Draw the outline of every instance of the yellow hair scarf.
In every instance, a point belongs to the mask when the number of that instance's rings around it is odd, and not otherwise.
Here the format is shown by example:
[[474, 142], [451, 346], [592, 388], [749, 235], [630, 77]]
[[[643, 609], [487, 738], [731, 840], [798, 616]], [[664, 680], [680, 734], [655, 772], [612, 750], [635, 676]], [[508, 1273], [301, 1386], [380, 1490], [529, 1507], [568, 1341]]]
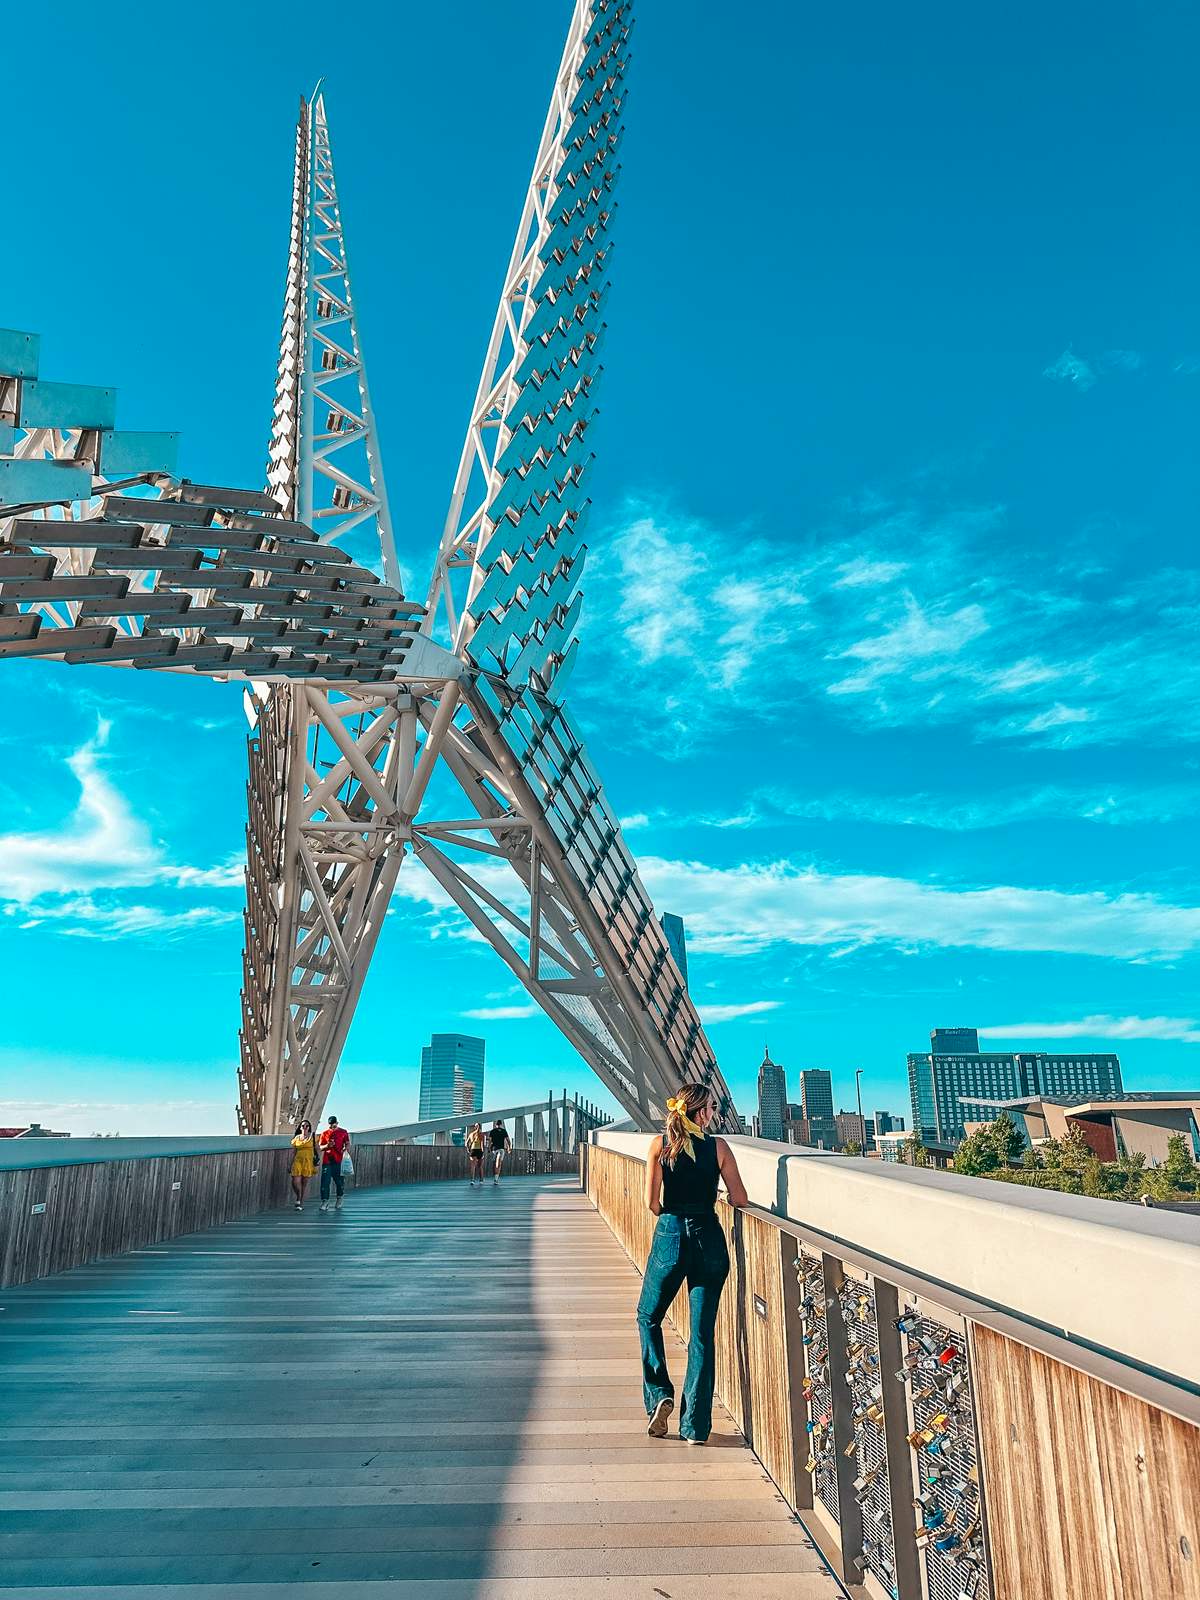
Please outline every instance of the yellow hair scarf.
[[678, 1116], [686, 1136], [682, 1147], [688, 1156], [694, 1160], [693, 1138], [705, 1138], [704, 1129], [686, 1114], [686, 1099], [682, 1096], [666, 1099], [667, 1112]]

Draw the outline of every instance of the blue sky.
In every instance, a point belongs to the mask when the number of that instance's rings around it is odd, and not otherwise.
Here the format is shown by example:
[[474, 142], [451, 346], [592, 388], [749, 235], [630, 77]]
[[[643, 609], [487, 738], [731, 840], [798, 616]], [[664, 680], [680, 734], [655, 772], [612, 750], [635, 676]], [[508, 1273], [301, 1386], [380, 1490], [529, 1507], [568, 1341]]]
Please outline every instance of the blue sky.
[[[844, 1104], [861, 1065], [867, 1102], [907, 1112], [903, 1061], [935, 1025], [978, 1024], [990, 1039], [1118, 1050], [1133, 1087], [1195, 1087], [1198, 1073], [1197, 680], [1196, 431], [1200, 401], [1194, 15], [1181, 6], [1012, 8], [987, 16], [940, 4], [912, 16], [875, 3], [848, 13], [765, 3], [734, 29], [726, 6], [657, 0], [642, 7], [631, 74], [581, 662], [574, 703], [659, 906], [685, 915], [694, 989], [739, 1102], [748, 1108], [764, 1040], [789, 1070], [828, 1065]], [[14, 58], [27, 60], [15, 118], [37, 155], [8, 164], [6, 200], [23, 242], [0, 258], [0, 323], [42, 332], [44, 376], [117, 385], [124, 426], [183, 430], [183, 470], [199, 479], [257, 485], [263, 472], [286, 244], [296, 97], [324, 72], [342, 205], [401, 553], [416, 592], [423, 590], [569, 7], [531, 0], [526, 37], [484, 0], [406, 11], [368, 4], [354, 13], [362, 55], [330, 49], [319, 7], [126, 8], [104, 16], [67, 0], [53, 57], [34, 14], [17, 20]], [[238, 1007], [245, 728], [238, 688], [115, 670], [6, 663], [0, 913], [7, 1024], [0, 1052], [0, 1122], [37, 1114], [75, 1130], [225, 1129], [232, 1124]], [[359, 1125], [412, 1113], [420, 1045], [431, 1029], [477, 1026], [489, 1039], [489, 1098], [588, 1085], [587, 1073], [544, 1021], [519, 1015], [523, 999], [406, 867], [330, 1105]]]

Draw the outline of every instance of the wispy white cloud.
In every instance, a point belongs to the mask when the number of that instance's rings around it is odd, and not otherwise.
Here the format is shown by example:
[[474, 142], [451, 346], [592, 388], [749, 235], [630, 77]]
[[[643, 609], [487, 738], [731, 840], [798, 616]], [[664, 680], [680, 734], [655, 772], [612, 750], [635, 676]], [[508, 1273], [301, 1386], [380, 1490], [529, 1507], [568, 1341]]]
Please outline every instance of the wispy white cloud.
[[853, 947], [884, 944], [907, 949], [960, 948], [1087, 955], [1136, 962], [1172, 960], [1200, 948], [1200, 907], [1177, 905], [1147, 894], [1076, 893], [1005, 885], [952, 888], [899, 877], [830, 872], [785, 862], [717, 867], [699, 862], [644, 857], [641, 872], [657, 902], [683, 915], [694, 951], [747, 956], [781, 945]]
[[979, 1029], [980, 1034], [990, 1039], [1118, 1039], [1122, 1040], [1143, 1039], [1177, 1042], [1200, 1043], [1200, 1022], [1195, 1018], [1123, 1016], [1097, 1014], [1070, 1021], [1015, 1023], [992, 1025]]
[[1102, 351], [1099, 355], [1088, 358], [1079, 355], [1069, 347], [1052, 363], [1043, 369], [1043, 377], [1068, 384], [1082, 392], [1086, 392], [1096, 385], [1102, 374], [1131, 374], [1141, 371], [1145, 364], [1141, 351], [1123, 348], [1113, 348]]
[[142, 935], [173, 937], [241, 921], [241, 911], [227, 907], [199, 906], [176, 910], [143, 904], [126, 904], [90, 895], [78, 895], [54, 902], [42, 901], [21, 908], [5, 907], [6, 915], [18, 917], [18, 926], [24, 931], [46, 925], [65, 935], [98, 940], [111, 940]]
[[715, 1004], [698, 1004], [697, 1009], [702, 1020], [707, 1024], [713, 1024], [734, 1020], [742, 1017], [764, 1013], [778, 1009], [783, 1002], [776, 1000], [758, 1000], [744, 1003]]
[[627, 733], [664, 756], [680, 755], [716, 734], [730, 714], [782, 722], [803, 705], [864, 728], [959, 725], [976, 742], [1009, 741], [1061, 749], [1152, 739], [1168, 745], [1191, 741], [1200, 731], [1200, 659], [1193, 646], [1200, 624], [1200, 572], [1161, 567], [1117, 583], [1097, 567], [1016, 553], [1002, 508], [981, 506], [928, 519], [910, 507], [882, 508], [876, 499], [865, 522], [817, 543], [797, 538], [768, 540], [676, 515], [668, 506], [631, 502], [625, 519], [599, 539], [589, 596], [585, 667], [576, 678], [578, 694], [606, 697], [617, 679], [632, 710]]
[[873, 560], [857, 557], [843, 563], [836, 569], [839, 574], [834, 581], [834, 588], [876, 586], [893, 582], [907, 570], [906, 563], [883, 560]]
[[1068, 383], [1082, 392], [1090, 390], [1095, 384], [1097, 380], [1095, 371], [1089, 363], [1068, 348], [1052, 363], [1043, 369], [1043, 377]]
[[101, 722], [96, 737], [74, 752], [66, 762], [81, 791], [74, 811], [51, 828], [0, 835], [0, 897], [24, 904], [42, 895], [76, 891], [82, 888], [151, 881], [162, 865], [162, 855], [146, 828], [103, 772], [99, 755], [108, 737], [109, 725]]
[[103, 755], [111, 724], [101, 719], [95, 736], [68, 756], [65, 763], [79, 790], [75, 807], [52, 826], [0, 834], [0, 909], [26, 929], [46, 924], [65, 934], [101, 939], [138, 935], [175, 935], [236, 920], [241, 913], [231, 907], [193, 906], [178, 908], [148, 904], [126, 904], [116, 897], [121, 890], [158, 888], [188, 891], [239, 887], [244, 877], [239, 859], [204, 868], [175, 864], [104, 770]]
[[541, 1014], [539, 1006], [531, 1002], [527, 1004], [518, 1004], [480, 1007], [464, 1010], [461, 1015], [471, 1019], [489, 1021], [526, 1019]]
[[926, 611], [911, 593], [904, 595], [902, 616], [889, 618], [882, 632], [856, 641], [838, 653], [838, 659], [858, 660], [864, 665], [854, 674], [825, 685], [829, 695], [846, 695], [866, 692], [898, 673], [924, 669], [926, 682], [933, 682], [943, 672], [952, 671], [959, 654], [989, 628], [984, 609], [976, 604], [941, 613]]
[[1053, 820], [1079, 820], [1122, 826], [1183, 820], [1200, 816], [1200, 785], [1177, 784], [1137, 786], [1125, 782], [1101, 786], [1030, 785], [988, 789], [981, 794], [961, 797], [928, 791], [883, 793], [839, 789], [804, 793], [770, 786], [753, 791], [735, 814], [716, 812], [685, 815], [656, 814], [647, 825], [751, 829], [776, 827], [801, 819], [835, 822], [861, 821], [890, 826], [927, 828], [950, 832], [972, 832], [1015, 824]]

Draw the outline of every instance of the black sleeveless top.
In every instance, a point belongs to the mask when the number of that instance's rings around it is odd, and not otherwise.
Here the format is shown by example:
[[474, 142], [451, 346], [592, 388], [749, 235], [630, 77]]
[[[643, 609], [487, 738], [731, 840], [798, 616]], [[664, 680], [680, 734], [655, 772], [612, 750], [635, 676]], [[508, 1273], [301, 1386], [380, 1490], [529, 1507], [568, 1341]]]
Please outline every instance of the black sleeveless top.
[[682, 1216], [700, 1216], [710, 1214], [715, 1207], [718, 1185], [718, 1163], [715, 1137], [708, 1136], [691, 1140], [695, 1157], [690, 1159], [685, 1150], [680, 1152], [673, 1168], [663, 1159], [662, 1166], [663, 1177], [661, 1207], [663, 1214]]

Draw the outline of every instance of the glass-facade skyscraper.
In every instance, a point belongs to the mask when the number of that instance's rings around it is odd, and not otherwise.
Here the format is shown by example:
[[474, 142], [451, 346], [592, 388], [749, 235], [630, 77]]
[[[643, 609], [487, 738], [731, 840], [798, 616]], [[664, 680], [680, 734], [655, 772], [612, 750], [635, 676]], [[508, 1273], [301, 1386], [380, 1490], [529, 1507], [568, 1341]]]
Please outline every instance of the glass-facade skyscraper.
[[426, 1120], [480, 1112], [483, 1108], [485, 1044], [483, 1039], [456, 1033], [446, 1034], [434, 1033], [428, 1046], [422, 1047], [419, 1099], [419, 1119]]
[[785, 1073], [782, 1066], [771, 1061], [766, 1050], [758, 1074], [758, 1107], [759, 1133], [761, 1138], [781, 1141], [785, 1139], [785, 1124], [787, 1120], [787, 1101]]
[[[1041, 1096], [1122, 1094], [1120, 1059], [1112, 1053], [985, 1052], [977, 1050], [954, 1053], [929, 1052], [908, 1054], [907, 1061], [914, 1132], [926, 1146], [952, 1148], [965, 1137], [965, 1122], [991, 1122], [997, 1114], [994, 1101]], [[931, 1040], [943, 1039], [949, 1030], [935, 1030]]]
[[810, 1069], [800, 1072], [800, 1090], [803, 1115], [809, 1126], [809, 1138], [813, 1146], [830, 1150], [840, 1148], [834, 1110], [831, 1073], [823, 1069]]

